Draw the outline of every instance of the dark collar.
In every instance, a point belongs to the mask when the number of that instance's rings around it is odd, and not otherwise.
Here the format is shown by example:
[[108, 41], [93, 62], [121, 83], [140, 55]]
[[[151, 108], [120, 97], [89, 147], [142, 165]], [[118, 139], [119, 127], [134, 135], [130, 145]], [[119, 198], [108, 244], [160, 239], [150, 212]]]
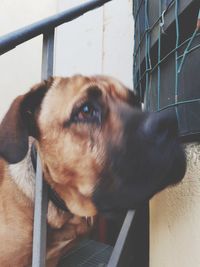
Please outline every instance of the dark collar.
[[[44, 182], [47, 186], [48, 191], [48, 195], [49, 199], [53, 202], [56, 207], [66, 212], [69, 212], [69, 210], [66, 205], [63, 199], [61, 199], [59, 195], [54, 191], [48, 183], [44, 180]], [[37, 152], [36, 148], [34, 144], [32, 144], [31, 149], [31, 159], [33, 167], [36, 173], [36, 166]]]

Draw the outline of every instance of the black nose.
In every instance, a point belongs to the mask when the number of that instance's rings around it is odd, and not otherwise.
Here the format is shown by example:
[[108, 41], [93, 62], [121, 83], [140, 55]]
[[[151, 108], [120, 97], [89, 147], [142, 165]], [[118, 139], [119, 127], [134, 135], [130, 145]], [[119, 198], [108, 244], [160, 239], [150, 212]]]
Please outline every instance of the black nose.
[[162, 112], [157, 112], [149, 114], [144, 124], [144, 131], [148, 136], [161, 137], [174, 137], [178, 136], [178, 122], [175, 113], [170, 111], [160, 111]]

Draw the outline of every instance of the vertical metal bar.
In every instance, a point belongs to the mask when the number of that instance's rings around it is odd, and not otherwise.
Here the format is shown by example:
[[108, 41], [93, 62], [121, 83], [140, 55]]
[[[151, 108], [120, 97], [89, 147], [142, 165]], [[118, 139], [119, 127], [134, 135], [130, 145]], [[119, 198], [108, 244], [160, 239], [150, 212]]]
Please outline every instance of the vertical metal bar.
[[151, 63], [149, 47], [150, 43], [149, 29], [150, 29], [149, 25], [148, 12], [148, 2], [149, 1], [145, 0], [144, 5], [145, 3], [145, 59], [146, 71], [145, 69], [146, 75], [146, 82], [145, 86], [146, 96], [146, 110], [150, 111], [150, 96], [149, 85], [150, 77], [149, 72], [151, 68]]
[[53, 70], [54, 52], [54, 29], [48, 32], [43, 35], [43, 47], [42, 70], [42, 79], [47, 79], [51, 76], [53, 75]]
[[[36, 175], [35, 198], [34, 218], [33, 237], [33, 246], [32, 267], [45, 267], [46, 255], [46, 233], [47, 229], [46, 224], [46, 217], [48, 204], [47, 187], [43, 181], [43, 176], [41, 162], [38, 154], [37, 156], [37, 166]], [[42, 79], [46, 79], [53, 74], [53, 66], [54, 44], [54, 29], [53, 31], [48, 32], [43, 35], [43, 44], [42, 67]]]
[[[155, 111], [159, 111], [160, 109], [160, 100], [161, 84], [161, 36], [162, 30], [161, 32], [161, 27], [159, 24], [159, 30], [158, 35], [159, 33], [158, 40], [158, 58], [157, 75], [157, 110]], [[162, 15], [162, 2], [163, 1], [159, 0], [159, 16], [161, 19]]]
[[45, 266], [46, 244], [46, 216], [48, 199], [47, 198], [47, 189], [43, 182], [43, 177], [40, 158], [37, 155], [37, 166], [36, 177], [35, 198], [34, 219], [33, 240], [33, 250], [32, 263], [32, 267], [43, 267]]
[[[138, 28], [138, 33], [139, 39], [138, 46], [139, 44], [138, 54], [139, 60], [138, 58], [139, 64], [139, 69], [138, 67], [139, 75], [139, 86], [140, 98], [142, 99], [143, 92], [142, 89], [142, 84], [141, 86], [142, 80], [140, 79], [142, 75], [141, 74], [141, 35], [140, 20], [140, 14], [139, 14], [141, 11], [141, 7], [142, 1], [139, 3], [138, 1], [138, 24], [137, 22]], [[140, 12], [139, 10], [140, 8]]]
[[[179, 109], [177, 105], [178, 100], [179, 82], [179, 72], [178, 74], [179, 60], [178, 62], [179, 48], [180, 35], [179, 22], [179, 16], [178, 18], [179, 10], [179, 0], [175, 0], [175, 21], [176, 35], [176, 39], [175, 56], [175, 100], [175, 109], [178, 125], [178, 127], [180, 123], [179, 116]], [[180, 127], [179, 128], [180, 130]]]

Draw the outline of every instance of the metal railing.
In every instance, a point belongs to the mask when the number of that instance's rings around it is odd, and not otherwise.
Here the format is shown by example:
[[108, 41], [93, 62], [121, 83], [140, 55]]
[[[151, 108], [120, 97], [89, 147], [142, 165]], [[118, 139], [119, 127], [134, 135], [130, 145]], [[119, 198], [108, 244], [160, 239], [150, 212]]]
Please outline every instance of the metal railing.
[[[54, 33], [57, 26], [75, 19], [87, 12], [99, 7], [112, 0], [94, 0], [86, 3], [40, 21], [0, 37], [0, 55], [1, 55], [13, 49], [17, 46], [39, 35], [43, 34], [42, 72], [42, 79], [46, 79], [53, 74], [54, 46]], [[34, 216], [33, 239], [32, 267], [45, 267], [46, 243], [46, 217], [48, 202], [47, 189], [43, 181], [43, 176], [40, 159], [37, 156], [36, 183]], [[132, 225], [135, 212], [130, 210], [127, 214], [120, 233], [112, 254], [108, 264], [109, 267], [121, 266], [125, 267], [125, 265], [121, 264], [124, 253], [125, 244], [128, 236], [131, 225]]]
[[[37, 36], [42, 34], [47, 36], [48, 38], [49, 34], [48, 33], [52, 31], [58, 26], [62, 24], [73, 20], [79, 17], [87, 12], [95, 9], [99, 7], [100, 7], [106, 3], [112, 1], [110, 0], [93, 0], [81, 5], [77, 7], [72, 8], [66, 11], [60, 12], [60, 13], [37, 22], [10, 33], [5, 35], [0, 38], [0, 55], [5, 53], [5, 52], [9, 51], [19, 45]], [[53, 38], [52, 43], [54, 40]]]

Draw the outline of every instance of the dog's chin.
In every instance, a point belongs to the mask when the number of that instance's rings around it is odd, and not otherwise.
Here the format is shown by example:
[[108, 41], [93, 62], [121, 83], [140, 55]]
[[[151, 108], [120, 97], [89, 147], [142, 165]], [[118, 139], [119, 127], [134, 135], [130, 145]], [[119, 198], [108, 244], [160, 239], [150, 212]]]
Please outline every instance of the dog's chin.
[[[116, 184], [115, 190], [113, 190], [114, 186], [111, 187], [107, 184], [105, 179], [100, 182], [93, 195], [93, 200], [99, 212], [106, 217], [113, 218], [117, 218], [126, 213], [128, 209], [136, 209], [148, 201], [157, 193], [169, 186], [172, 186], [180, 182], [184, 176], [186, 169], [186, 165], [185, 156], [182, 150], [177, 150], [177, 154], [168, 169], [162, 164], [163, 168], [157, 169], [153, 176], [150, 183], [148, 179], [148, 174], [151, 174], [151, 169], [146, 164], [146, 168], [141, 168], [145, 170], [142, 174], [138, 172], [138, 177], [133, 174], [133, 182], [129, 182], [129, 186], [121, 180], [121, 184]], [[123, 175], [118, 175], [115, 179], [117, 182], [121, 176], [126, 180]], [[166, 171], [163, 173], [162, 169]]]
[[117, 220], [123, 218], [128, 210], [124, 209], [118, 209], [106, 208], [108, 209], [100, 210], [99, 209], [99, 214], [100, 214], [104, 217], [108, 219]]

